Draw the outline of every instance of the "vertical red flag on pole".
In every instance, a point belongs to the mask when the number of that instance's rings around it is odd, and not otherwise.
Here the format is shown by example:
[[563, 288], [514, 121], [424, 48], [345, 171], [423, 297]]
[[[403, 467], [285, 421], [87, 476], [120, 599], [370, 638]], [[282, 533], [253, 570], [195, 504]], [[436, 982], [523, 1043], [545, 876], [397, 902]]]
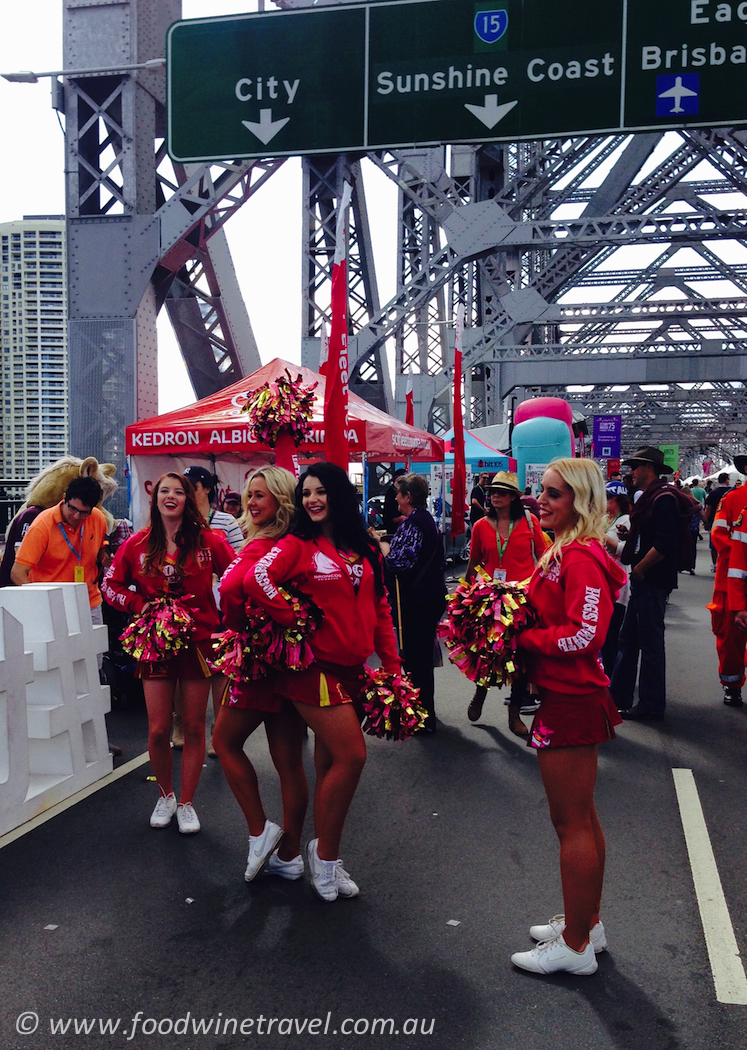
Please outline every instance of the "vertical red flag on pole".
[[462, 338], [464, 323], [464, 306], [459, 304], [457, 311], [455, 334], [454, 375], [453, 426], [454, 470], [452, 487], [451, 540], [465, 532], [466, 467], [462, 401]]
[[414, 425], [414, 399], [412, 375], [408, 373], [405, 396], [405, 413], [405, 422], [409, 425]]
[[325, 371], [324, 423], [325, 427], [324, 447], [326, 460], [336, 464], [347, 471], [349, 463], [348, 416], [349, 369], [348, 364], [348, 313], [346, 264], [347, 250], [347, 211], [352, 197], [352, 187], [346, 181], [338, 205], [336, 229], [336, 242], [332, 278], [331, 303], [331, 323], [328, 354]]

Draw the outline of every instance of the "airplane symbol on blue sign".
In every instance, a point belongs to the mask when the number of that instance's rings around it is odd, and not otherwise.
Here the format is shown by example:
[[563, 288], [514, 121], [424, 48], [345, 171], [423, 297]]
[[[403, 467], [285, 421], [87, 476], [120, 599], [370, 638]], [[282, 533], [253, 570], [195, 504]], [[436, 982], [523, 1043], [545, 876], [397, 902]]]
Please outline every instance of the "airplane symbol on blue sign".
[[670, 75], [657, 77], [657, 89], [656, 116], [664, 116], [684, 114], [697, 114], [699, 103], [699, 74], [683, 74], [674, 76]]

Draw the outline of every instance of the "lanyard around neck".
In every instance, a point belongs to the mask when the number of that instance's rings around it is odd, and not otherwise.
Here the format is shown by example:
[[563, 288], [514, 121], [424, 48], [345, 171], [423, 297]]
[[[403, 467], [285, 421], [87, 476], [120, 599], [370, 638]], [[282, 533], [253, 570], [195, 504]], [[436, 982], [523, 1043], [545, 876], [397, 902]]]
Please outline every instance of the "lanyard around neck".
[[77, 550], [70, 541], [62, 522], [58, 522], [58, 526], [63, 537], [68, 547], [76, 557], [80, 565], [82, 559], [83, 537], [85, 522], [81, 523], [80, 532], [80, 551]]
[[515, 523], [512, 518], [509, 522], [508, 536], [503, 540], [499, 532], [499, 524], [496, 518], [496, 532], [497, 546], [499, 562], [499, 567], [502, 563], [502, 558], [506, 549]]

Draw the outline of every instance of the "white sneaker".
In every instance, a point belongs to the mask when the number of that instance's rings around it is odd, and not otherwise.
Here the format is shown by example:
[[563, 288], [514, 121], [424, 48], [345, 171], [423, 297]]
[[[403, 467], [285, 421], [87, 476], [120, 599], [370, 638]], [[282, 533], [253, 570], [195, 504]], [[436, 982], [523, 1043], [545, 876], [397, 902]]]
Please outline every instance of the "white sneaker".
[[[544, 941], [551, 940], [562, 934], [565, 928], [565, 921], [564, 914], [557, 914], [548, 923], [531, 926], [529, 932], [530, 936], [536, 941]], [[598, 921], [592, 928], [588, 936], [596, 954], [607, 950], [606, 934], [602, 922]]]
[[359, 895], [360, 891], [358, 886], [352, 879], [349, 874], [342, 866], [342, 861], [338, 859], [336, 863], [337, 865], [337, 877], [338, 895], [341, 897], [351, 898]]
[[261, 836], [250, 836], [246, 870], [244, 876], [246, 882], [251, 882], [262, 869], [270, 856], [279, 844], [283, 834], [282, 828], [267, 819]]
[[277, 849], [271, 855], [267, 863], [265, 870], [266, 874], [273, 874], [291, 880], [296, 880], [302, 877], [304, 872], [304, 863], [301, 854], [289, 861], [284, 861], [279, 858]]
[[176, 815], [179, 831], [183, 834], [193, 834], [199, 832], [201, 825], [191, 802], [177, 805]]
[[576, 975], [590, 975], [596, 972], [598, 966], [593, 946], [589, 942], [582, 952], [577, 952], [566, 946], [562, 933], [553, 939], [541, 942], [532, 950], [512, 954], [511, 960], [514, 965], [524, 970], [541, 974], [550, 974], [558, 972], [565, 972]]
[[337, 899], [339, 893], [337, 871], [339, 861], [325, 861], [318, 857], [318, 839], [316, 838], [307, 843], [307, 856], [312, 884], [315, 891], [320, 898], [327, 901], [333, 901]]
[[173, 792], [168, 795], [159, 797], [150, 819], [150, 826], [154, 828], [164, 828], [169, 826], [177, 808], [177, 802]]

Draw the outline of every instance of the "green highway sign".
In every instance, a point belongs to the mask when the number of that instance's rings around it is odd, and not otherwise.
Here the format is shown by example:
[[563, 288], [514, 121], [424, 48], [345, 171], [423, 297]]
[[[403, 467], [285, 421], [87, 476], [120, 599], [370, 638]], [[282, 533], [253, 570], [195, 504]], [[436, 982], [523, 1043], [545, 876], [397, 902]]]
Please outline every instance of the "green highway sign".
[[168, 106], [168, 150], [173, 159], [181, 162], [370, 150], [454, 142], [490, 142], [578, 134], [747, 123], [747, 0], [725, 3], [709, 0], [490, 0], [393, 0], [381, 2], [181, 21], [171, 26], [167, 38]]

